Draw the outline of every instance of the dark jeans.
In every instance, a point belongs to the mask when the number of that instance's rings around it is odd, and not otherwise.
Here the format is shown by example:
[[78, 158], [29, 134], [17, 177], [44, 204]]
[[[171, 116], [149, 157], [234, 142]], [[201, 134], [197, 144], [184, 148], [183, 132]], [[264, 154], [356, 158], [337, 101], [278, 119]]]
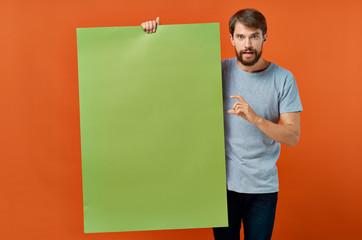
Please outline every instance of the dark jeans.
[[244, 240], [269, 240], [271, 239], [274, 223], [278, 193], [256, 194], [246, 194], [229, 191], [227, 192], [228, 206], [228, 215], [229, 227], [214, 228], [213, 231], [215, 240], [240, 240], [240, 236], [241, 222], [243, 222], [244, 234]]

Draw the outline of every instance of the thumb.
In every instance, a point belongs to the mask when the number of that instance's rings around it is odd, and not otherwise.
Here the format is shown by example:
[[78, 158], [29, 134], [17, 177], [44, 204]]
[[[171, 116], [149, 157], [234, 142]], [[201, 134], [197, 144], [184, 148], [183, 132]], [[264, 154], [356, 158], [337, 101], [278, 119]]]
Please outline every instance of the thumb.
[[160, 25], [160, 21], [158, 16], [156, 19], [157, 26], [158, 25]]

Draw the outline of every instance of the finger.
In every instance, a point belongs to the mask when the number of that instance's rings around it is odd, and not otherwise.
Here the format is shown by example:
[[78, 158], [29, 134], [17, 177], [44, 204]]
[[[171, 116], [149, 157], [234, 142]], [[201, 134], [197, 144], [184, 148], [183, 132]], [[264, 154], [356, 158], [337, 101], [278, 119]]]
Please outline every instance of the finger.
[[150, 33], [151, 33], [152, 29], [152, 21], [148, 21], [147, 24], [147, 32]]
[[152, 33], [153, 31], [153, 21], [149, 21], [149, 33]]
[[244, 100], [241, 96], [237, 95], [233, 95], [231, 96], [230, 97], [230, 98], [239, 99], [240, 101], [244, 101]]
[[234, 111], [236, 110], [228, 110], [228, 113], [231, 114], [236, 114], [234, 115], [238, 114]]
[[152, 21], [152, 32], [155, 32], [156, 30], [156, 21]]
[[238, 102], [235, 102], [232, 108], [234, 109], [238, 106], [241, 106], [241, 102], [237, 101]]
[[149, 23], [147, 22], [144, 23], [145, 27], [145, 30], [148, 34], [149, 26], [148, 27]]
[[242, 111], [242, 108], [240, 106], [236, 106], [234, 109], [236, 111], [240, 111], [238, 110]]
[[243, 110], [239, 108], [240, 109], [236, 109], [235, 112], [239, 115], [237, 116], [245, 115], [244, 111]]
[[160, 25], [160, 21], [158, 16], [156, 19], [157, 26], [158, 25]]
[[145, 31], [145, 23], [142, 23], [141, 25], [144, 31]]

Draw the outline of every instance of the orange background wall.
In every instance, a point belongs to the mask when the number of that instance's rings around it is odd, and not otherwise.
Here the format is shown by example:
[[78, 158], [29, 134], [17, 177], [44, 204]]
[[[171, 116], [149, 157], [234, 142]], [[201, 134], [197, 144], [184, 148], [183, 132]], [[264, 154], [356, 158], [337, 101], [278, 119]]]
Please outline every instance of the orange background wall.
[[234, 51], [228, 37], [228, 19], [237, 10], [248, 7], [258, 8], [268, 19], [269, 35], [264, 51], [265, 58], [292, 71], [297, 81], [304, 109], [301, 115], [301, 140], [295, 148], [284, 146], [278, 164], [280, 176], [280, 193], [273, 239], [283, 240], [328, 239], [362, 239], [362, 148], [361, 144], [362, 92], [361, 62], [362, 50], [362, 4], [359, 0], [317, 1], [255, 0], [251, 2], [231, 0], [219, 1], [202, 0], [164, 1], [78, 0], [1, 0], [0, 5], [0, 218], [0, 239], [94, 240], [191, 239], [200, 240], [212, 239], [212, 229], [202, 229], [113, 233], [83, 234], [82, 190], [79, 123], [76, 27], [137, 26], [143, 21], [160, 16], [162, 24], [175, 24], [221, 22], [222, 58], [234, 57]]

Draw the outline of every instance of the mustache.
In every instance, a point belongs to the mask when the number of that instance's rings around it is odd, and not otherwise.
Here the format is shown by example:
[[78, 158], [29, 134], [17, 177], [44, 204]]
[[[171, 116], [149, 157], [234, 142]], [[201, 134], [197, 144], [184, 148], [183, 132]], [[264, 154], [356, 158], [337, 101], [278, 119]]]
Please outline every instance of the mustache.
[[252, 48], [247, 48], [242, 50], [241, 49], [240, 54], [247, 52], [254, 52], [252, 53], [256, 52], [256, 50]]

